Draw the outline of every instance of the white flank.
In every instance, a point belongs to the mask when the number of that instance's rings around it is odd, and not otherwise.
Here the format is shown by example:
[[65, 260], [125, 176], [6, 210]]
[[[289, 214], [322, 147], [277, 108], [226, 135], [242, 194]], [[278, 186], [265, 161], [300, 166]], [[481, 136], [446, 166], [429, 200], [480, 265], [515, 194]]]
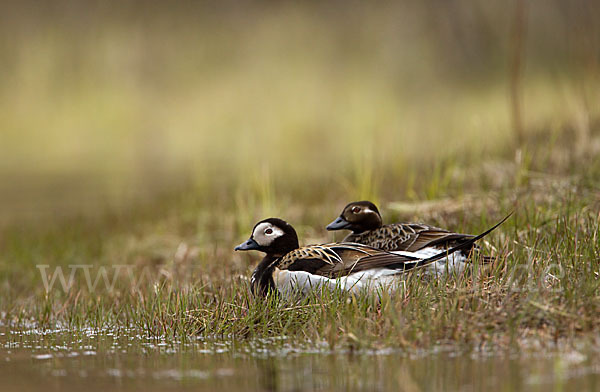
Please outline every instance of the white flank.
[[[449, 273], [462, 273], [464, 270], [466, 265], [467, 257], [460, 252], [456, 252], [446, 257], [438, 260], [425, 268], [424, 273], [428, 275], [440, 276]], [[424, 259], [432, 257], [444, 251], [444, 249], [429, 247], [414, 252], [396, 251], [392, 252], [392, 253]]]
[[290, 296], [297, 293], [304, 295], [308, 294], [311, 290], [324, 289], [332, 291], [342, 290], [356, 293], [375, 290], [382, 288], [387, 289], [394, 289], [399, 281], [397, 271], [381, 268], [350, 274], [346, 276], [334, 279], [312, 274], [304, 271], [275, 270], [274, 275], [274, 279], [277, 289], [286, 296]]

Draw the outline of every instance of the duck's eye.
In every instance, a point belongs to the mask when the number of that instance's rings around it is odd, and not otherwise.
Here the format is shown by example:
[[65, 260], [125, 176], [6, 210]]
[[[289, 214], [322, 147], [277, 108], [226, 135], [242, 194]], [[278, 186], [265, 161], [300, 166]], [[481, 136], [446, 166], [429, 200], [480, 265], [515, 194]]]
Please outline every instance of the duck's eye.
[[351, 211], [352, 213], [356, 213], [355, 214], [360, 212], [361, 210], [361, 208], [356, 206], [352, 208]]
[[268, 228], [263, 232], [267, 235], [269, 235], [273, 233], [273, 230], [271, 228]]

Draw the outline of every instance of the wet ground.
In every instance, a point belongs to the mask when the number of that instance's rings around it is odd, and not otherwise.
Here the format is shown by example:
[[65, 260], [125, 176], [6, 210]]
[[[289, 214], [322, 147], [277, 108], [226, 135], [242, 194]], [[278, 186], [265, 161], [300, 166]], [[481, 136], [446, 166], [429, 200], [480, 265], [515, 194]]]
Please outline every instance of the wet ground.
[[354, 352], [330, 350], [325, 344], [315, 344], [308, 347], [297, 346], [283, 338], [274, 338], [267, 341], [237, 342], [233, 340], [196, 338], [182, 342], [140, 337], [128, 331], [60, 330], [41, 331], [35, 329], [12, 331], [5, 327], [0, 331], [0, 377], [3, 391], [56, 390], [88, 391], [103, 390], [155, 390], [174, 389], [295, 391], [330, 390], [395, 390], [418, 391], [423, 390], [490, 391], [513, 390], [600, 390], [600, 353], [580, 348], [542, 353], [538, 350], [516, 353], [461, 353], [454, 350], [437, 349], [431, 352], [411, 353], [395, 350], [362, 351]]

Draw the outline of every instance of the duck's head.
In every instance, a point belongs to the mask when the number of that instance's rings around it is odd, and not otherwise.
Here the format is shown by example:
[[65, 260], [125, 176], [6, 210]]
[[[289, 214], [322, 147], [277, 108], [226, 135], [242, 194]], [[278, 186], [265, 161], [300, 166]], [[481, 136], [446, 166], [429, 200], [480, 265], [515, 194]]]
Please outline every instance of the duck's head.
[[295, 230], [290, 224], [279, 218], [271, 218], [260, 221], [256, 224], [249, 239], [235, 248], [236, 251], [257, 250], [272, 256], [282, 256], [291, 251], [299, 247], [297, 234]]
[[369, 230], [377, 229], [382, 226], [382, 219], [378, 209], [371, 201], [356, 201], [348, 204], [343, 210], [340, 216], [332, 222], [325, 228], [328, 230], [341, 230], [343, 229], [350, 230], [357, 234]]

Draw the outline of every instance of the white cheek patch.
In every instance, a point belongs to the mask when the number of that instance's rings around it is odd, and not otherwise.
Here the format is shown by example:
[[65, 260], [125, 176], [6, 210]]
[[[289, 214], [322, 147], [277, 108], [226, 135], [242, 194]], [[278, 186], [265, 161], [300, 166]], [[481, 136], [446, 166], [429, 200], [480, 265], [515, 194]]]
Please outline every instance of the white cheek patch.
[[[275, 239], [284, 235], [284, 231], [268, 222], [263, 222], [256, 226], [253, 232], [252, 237], [260, 246], [269, 246]], [[271, 229], [272, 233], [268, 234], [264, 234], [267, 229]]]
[[376, 212], [367, 207], [366, 206], [363, 210], [364, 213], [374, 213]]

